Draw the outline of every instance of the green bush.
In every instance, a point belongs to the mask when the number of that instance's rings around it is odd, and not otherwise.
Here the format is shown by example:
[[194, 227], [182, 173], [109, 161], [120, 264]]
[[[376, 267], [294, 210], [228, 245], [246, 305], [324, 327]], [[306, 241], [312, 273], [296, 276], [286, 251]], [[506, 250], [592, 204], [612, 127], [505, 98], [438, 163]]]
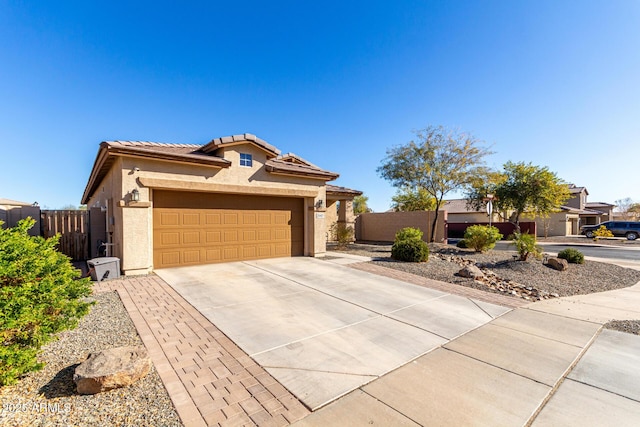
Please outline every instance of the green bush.
[[468, 248], [468, 246], [466, 240], [462, 239], [461, 240], [460, 239], [456, 245], [459, 248]]
[[343, 223], [335, 223], [331, 228], [332, 234], [337, 244], [338, 249], [344, 249], [353, 241], [354, 237], [354, 228]]
[[568, 263], [583, 264], [584, 262], [584, 257], [583, 253], [578, 250], [572, 248], [568, 248], [558, 253], [558, 258], [566, 259]]
[[410, 227], [406, 227], [398, 231], [395, 235], [395, 242], [407, 240], [411, 240], [415, 239], [418, 240], [422, 240], [423, 232], [419, 229]]
[[41, 369], [43, 364], [38, 362], [36, 357], [41, 346], [52, 339], [57, 332], [75, 327], [79, 318], [87, 313], [91, 304], [80, 299], [91, 294], [91, 283], [89, 279], [79, 279], [80, 272], [72, 266], [67, 257], [56, 250], [59, 237], [47, 239], [29, 236], [28, 231], [35, 223], [34, 219], [28, 218], [19, 222], [16, 227], [4, 229], [0, 220], [0, 339], [3, 343], [0, 347], [0, 386], [15, 383], [19, 377], [28, 372]]
[[518, 253], [521, 261], [526, 261], [530, 254], [537, 258], [541, 258], [542, 254], [542, 250], [541, 247], [536, 245], [536, 238], [534, 235], [526, 233], [514, 233], [513, 243], [515, 244]]
[[393, 244], [391, 253], [393, 259], [401, 261], [412, 262], [423, 262], [428, 260], [429, 252], [428, 245], [423, 241], [419, 239], [411, 239], [407, 240], [403, 240], [397, 241]]
[[467, 228], [465, 232], [464, 237], [467, 247], [472, 248], [477, 252], [483, 252], [494, 248], [496, 242], [502, 238], [503, 236], [496, 227], [490, 226], [474, 225]]

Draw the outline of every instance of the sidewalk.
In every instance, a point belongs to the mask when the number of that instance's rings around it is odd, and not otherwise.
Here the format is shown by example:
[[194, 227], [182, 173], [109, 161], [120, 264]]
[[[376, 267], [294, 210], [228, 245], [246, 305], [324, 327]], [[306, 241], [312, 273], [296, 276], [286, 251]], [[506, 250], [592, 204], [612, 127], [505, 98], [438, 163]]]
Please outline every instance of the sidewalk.
[[640, 425], [640, 337], [609, 330], [602, 330], [602, 325], [612, 319], [631, 320], [640, 318], [640, 283], [633, 287], [596, 294], [542, 301], [518, 308], [373, 382], [301, 420], [295, 426], [354, 425], [469, 425], [480, 426], [607, 425]]

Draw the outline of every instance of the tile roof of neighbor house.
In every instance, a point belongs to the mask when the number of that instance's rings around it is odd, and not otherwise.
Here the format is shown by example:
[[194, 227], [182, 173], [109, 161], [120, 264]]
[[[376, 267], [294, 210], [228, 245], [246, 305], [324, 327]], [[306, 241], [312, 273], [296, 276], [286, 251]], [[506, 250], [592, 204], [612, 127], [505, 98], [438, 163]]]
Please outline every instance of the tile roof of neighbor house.
[[467, 207], [467, 199], [451, 199], [453, 200], [448, 200], [442, 205], [441, 209], [449, 213], [467, 213], [484, 212], [481, 210], [476, 210]]
[[588, 208], [596, 208], [601, 207], [606, 208], [610, 207], [614, 207], [617, 205], [604, 202], [588, 202], [584, 205]]
[[0, 205], [5, 206], [33, 206], [33, 203], [23, 202], [10, 199], [2, 198], [0, 198]]
[[267, 172], [321, 179], [327, 181], [335, 179], [340, 175], [322, 169], [303, 159], [291, 153], [279, 157], [280, 150], [254, 135], [246, 133], [241, 135], [236, 135], [214, 139], [205, 145], [163, 143], [144, 141], [123, 141], [119, 140], [102, 142], [97, 156], [82, 199], [84, 204], [107, 173], [118, 155], [129, 155], [162, 160], [198, 164], [221, 168], [227, 168], [232, 165], [230, 161], [216, 155], [219, 149], [229, 146], [249, 142], [266, 151], [268, 160], [265, 165]]
[[584, 190], [587, 195], [589, 194], [586, 188], [584, 187], [578, 187], [573, 184], [568, 184], [569, 190], [571, 194], [578, 194], [582, 192]]
[[326, 192], [327, 196], [358, 196], [363, 194], [364, 192], [344, 187], [331, 185], [327, 184], [326, 187]]

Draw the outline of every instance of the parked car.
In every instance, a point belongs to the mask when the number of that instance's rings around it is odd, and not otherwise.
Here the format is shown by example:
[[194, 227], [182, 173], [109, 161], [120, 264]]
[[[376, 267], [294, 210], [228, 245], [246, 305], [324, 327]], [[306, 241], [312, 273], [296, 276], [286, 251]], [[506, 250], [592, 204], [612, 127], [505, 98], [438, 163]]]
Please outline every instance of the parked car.
[[614, 236], [619, 237], [625, 237], [629, 240], [636, 240], [640, 235], [640, 222], [626, 221], [608, 221], [595, 225], [581, 226], [581, 233], [590, 238], [594, 237], [594, 232], [602, 226], [611, 231]]

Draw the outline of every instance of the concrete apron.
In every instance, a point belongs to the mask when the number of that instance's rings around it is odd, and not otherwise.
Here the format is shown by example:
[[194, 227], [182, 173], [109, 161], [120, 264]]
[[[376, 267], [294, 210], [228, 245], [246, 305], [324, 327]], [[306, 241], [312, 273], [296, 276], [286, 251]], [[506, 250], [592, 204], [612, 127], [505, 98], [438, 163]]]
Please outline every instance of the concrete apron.
[[295, 426], [318, 426], [336, 424], [360, 425], [377, 424], [391, 425], [558, 426], [575, 426], [594, 425], [605, 426], [640, 425], [640, 336], [602, 329], [602, 325], [611, 319], [627, 320], [640, 318], [640, 283], [629, 288], [595, 294], [550, 300], [514, 310], [482, 326], [407, 364], [299, 421]]
[[508, 312], [508, 308], [457, 296], [356, 270], [327, 261], [300, 257], [220, 264], [160, 270], [156, 273], [311, 409], [316, 409], [438, 348], [452, 340]]

